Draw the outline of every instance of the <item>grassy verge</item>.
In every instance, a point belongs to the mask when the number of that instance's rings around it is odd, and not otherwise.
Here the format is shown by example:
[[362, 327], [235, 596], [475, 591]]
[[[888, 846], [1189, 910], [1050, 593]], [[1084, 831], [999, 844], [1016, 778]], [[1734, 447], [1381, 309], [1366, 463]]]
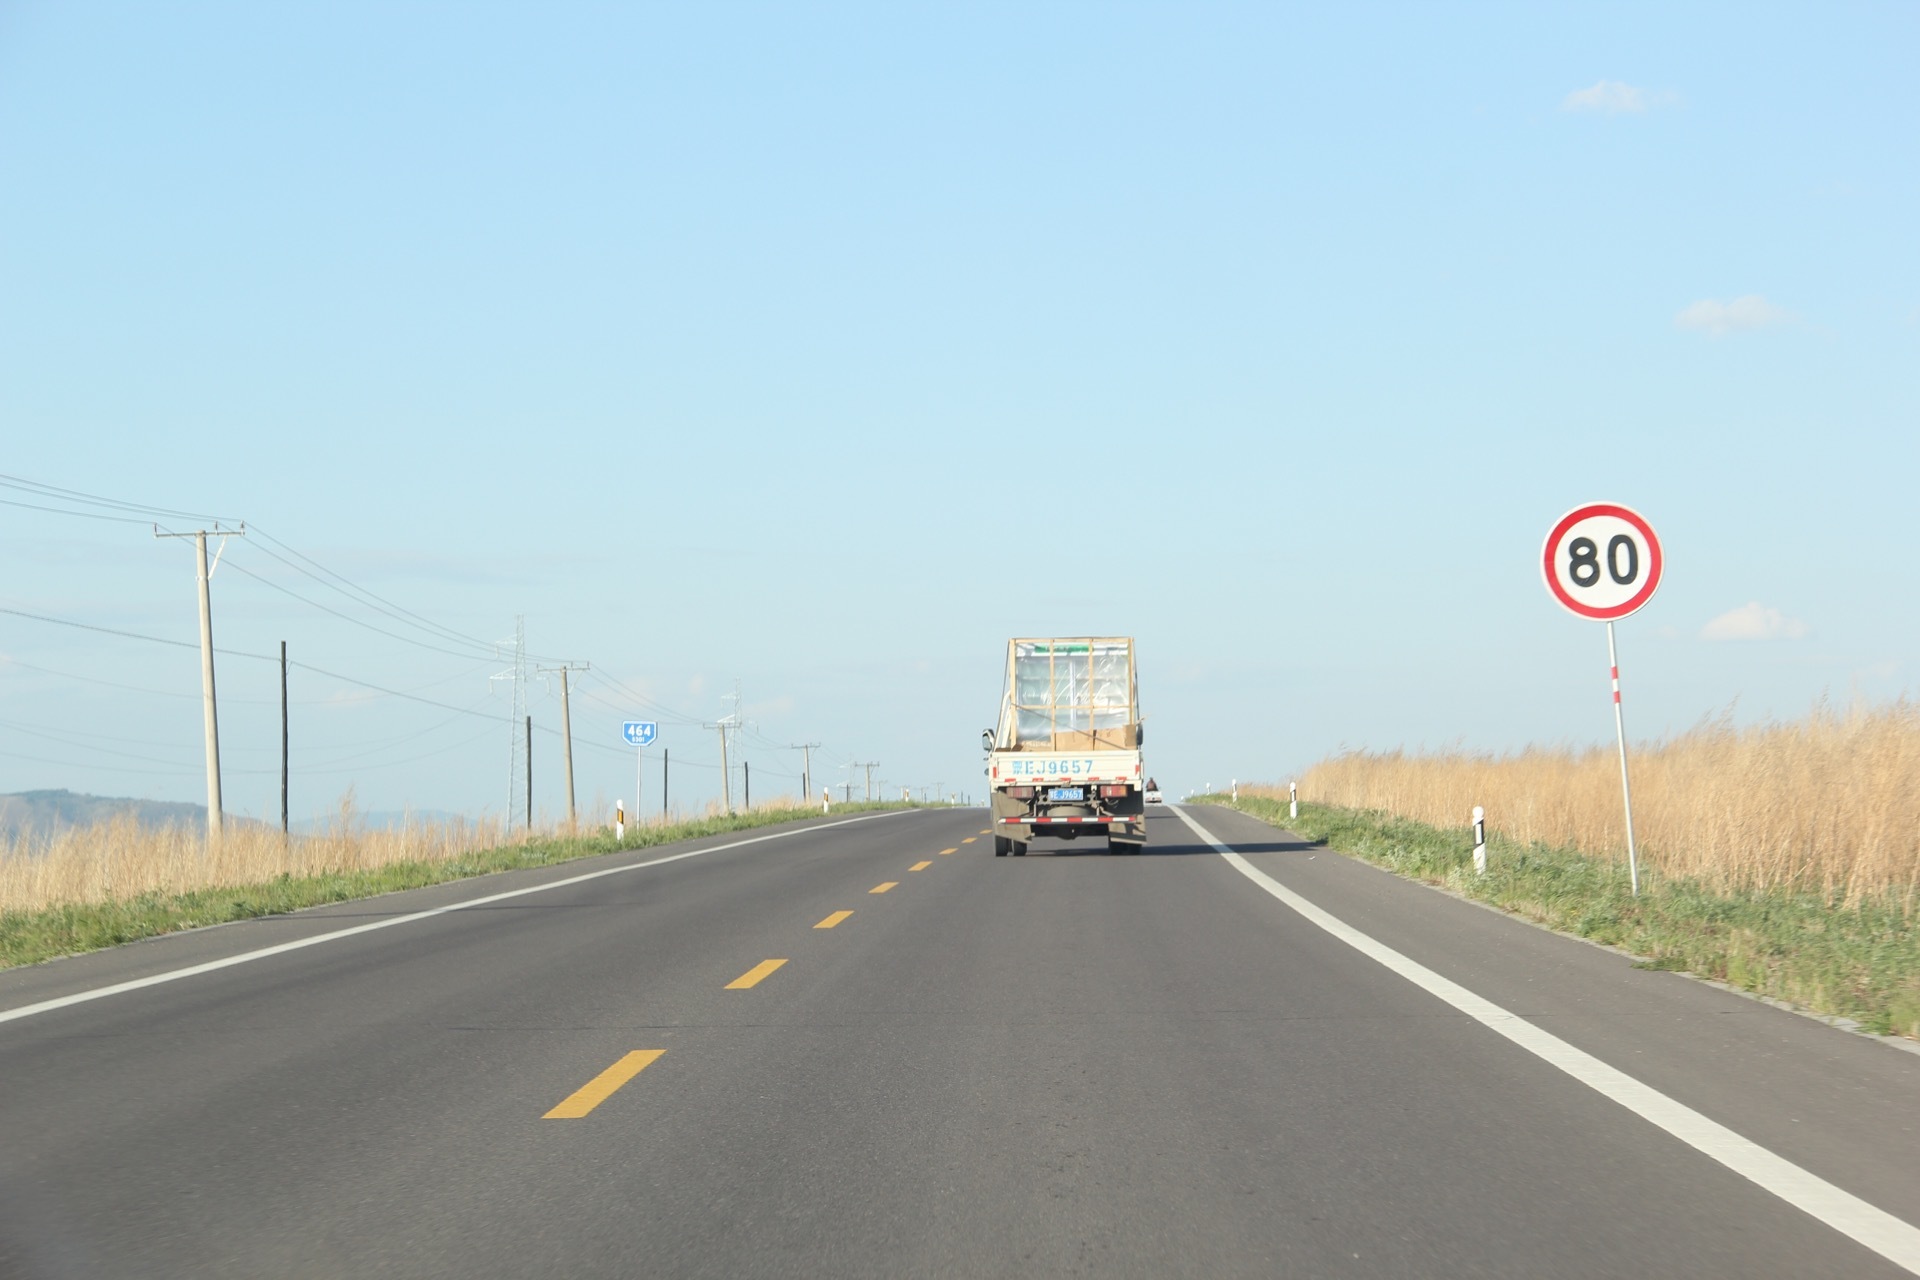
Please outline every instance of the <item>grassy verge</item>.
[[[392, 862], [378, 867], [300, 876], [284, 874], [262, 883], [221, 886], [173, 894], [151, 894], [123, 900], [70, 904], [0, 913], [0, 968], [36, 963], [59, 956], [100, 949], [179, 930], [270, 915], [509, 870], [542, 866], [821, 816], [816, 809], [770, 809], [629, 829], [624, 840], [616, 840], [611, 829], [570, 837], [539, 838], [524, 843], [469, 852], [451, 858]], [[833, 816], [913, 807], [900, 804], [854, 804], [834, 807]]]
[[1469, 830], [1451, 830], [1384, 814], [1301, 803], [1299, 819], [1288, 819], [1286, 801], [1245, 795], [1237, 803], [1222, 795], [1195, 799], [1223, 804], [1399, 874], [1433, 883], [1565, 933], [1620, 947], [1643, 958], [1643, 966], [1689, 972], [1814, 1011], [1855, 1021], [1865, 1031], [1920, 1039], [1920, 926], [1891, 899], [1837, 908], [1816, 895], [1784, 893], [1725, 894], [1642, 868], [1640, 895], [1633, 897], [1624, 867], [1572, 850], [1489, 838], [1487, 875], [1473, 874]]

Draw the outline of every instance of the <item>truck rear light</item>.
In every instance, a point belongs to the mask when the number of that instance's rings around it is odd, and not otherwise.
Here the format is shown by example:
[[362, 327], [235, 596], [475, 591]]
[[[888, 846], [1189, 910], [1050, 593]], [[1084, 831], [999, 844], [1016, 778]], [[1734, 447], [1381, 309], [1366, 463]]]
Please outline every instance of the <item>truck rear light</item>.
[[1030, 786], [1007, 787], [1006, 793], [1010, 798], [1025, 799], [1032, 799], [1035, 793], [1035, 788]]
[[1106, 798], [1121, 798], [1128, 794], [1129, 788], [1124, 785], [1102, 785], [1099, 789], [1099, 794]]

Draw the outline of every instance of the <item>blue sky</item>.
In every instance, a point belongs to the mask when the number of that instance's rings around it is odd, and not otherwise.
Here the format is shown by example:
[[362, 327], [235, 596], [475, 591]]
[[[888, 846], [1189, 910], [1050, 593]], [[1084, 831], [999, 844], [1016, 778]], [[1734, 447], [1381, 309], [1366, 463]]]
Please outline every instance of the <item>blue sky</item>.
[[[1552, 521], [1586, 500], [1633, 504], [1659, 528], [1670, 562], [1659, 596], [1619, 630], [1630, 734], [1671, 734], [1730, 707], [1742, 721], [1908, 690], [1920, 647], [1910, 528], [1920, 367], [1920, 101], [1913, 6], [142, 6], [0, 5], [0, 473], [114, 499], [246, 521], [377, 595], [472, 640], [502, 639], [523, 613], [532, 650], [595, 664], [575, 714], [581, 799], [630, 795], [632, 758], [613, 748], [623, 713], [657, 715], [686, 804], [718, 791], [713, 721], [740, 679], [758, 792], [795, 787], [800, 740], [826, 743], [821, 779], [856, 758], [893, 784], [972, 788], [1010, 634], [1137, 635], [1152, 768], [1170, 788], [1288, 773], [1339, 747], [1597, 741], [1610, 737], [1603, 632], [1552, 605], [1534, 563]], [[326, 808], [350, 782], [362, 806], [478, 810], [505, 802], [508, 703], [484, 649], [400, 643], [308, 603], [432, 643], [430, 634], [295, 574], [256, 538], [232, 543], [214, 585], [217, 639], [448, 704], [444, 709], [296, 672], [295, 816]], [[203, 796], [194, 652], [0, 615], [0, 791], [46, 786], [194, 801]], [[189, 554], [145, 528], [0, 505], [0, 606], [192, 642], [196, 617]], [[277, 817], [277, 669], [238, 657], [221, 663], [228, 807]], [[551, 739], [536, 743], [536, 802], [561, 805]], [[558, 725], [556, 694], [535, 686], [535, 722]]]

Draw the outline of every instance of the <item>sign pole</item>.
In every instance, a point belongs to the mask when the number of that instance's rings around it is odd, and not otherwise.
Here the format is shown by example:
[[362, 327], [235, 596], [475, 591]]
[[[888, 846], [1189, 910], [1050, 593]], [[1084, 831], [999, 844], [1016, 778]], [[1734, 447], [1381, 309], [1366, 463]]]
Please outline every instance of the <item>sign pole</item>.
[[636, 822], [641, 811], [641, 800], [642, 774], [644, 755], [644, 747], [636, 746]]
[[1612, 619], [1606, 622], [1613, 698], [1625, 811], [1627, 847], [1629, 862], [1631, 894], [1637, 897], [1637, 861], [1626, 743], [1624, 733], [1615, 631]]

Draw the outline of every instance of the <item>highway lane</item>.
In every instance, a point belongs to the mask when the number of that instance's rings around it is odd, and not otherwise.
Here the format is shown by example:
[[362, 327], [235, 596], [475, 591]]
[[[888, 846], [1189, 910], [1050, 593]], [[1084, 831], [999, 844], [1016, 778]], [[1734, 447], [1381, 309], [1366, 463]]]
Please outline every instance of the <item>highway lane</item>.
[[[1028, 859], [993, 859], [979, 811], [933, 811], [815, 829], [393, 927], [0, 1025], [0, 1274], [11, 1275], [1271, 1275], [1893, 1275], [1897, 1268], [1517, 1048], [1278, 905], [1164, 811], [1151, 817], [1148, 857], [1116, 859], [1045, 843]], [[1208, 828], [1323, 907], [1893, 1214], [1920, 1216], [1914, 1121], [1920, 1059], [1534, 929], [1296, 842], [1240, 815], [1198, 810]], [[580, 874], [576, 863], [167, 940], [0, 977], [0, 1009], [295, 937]]]

